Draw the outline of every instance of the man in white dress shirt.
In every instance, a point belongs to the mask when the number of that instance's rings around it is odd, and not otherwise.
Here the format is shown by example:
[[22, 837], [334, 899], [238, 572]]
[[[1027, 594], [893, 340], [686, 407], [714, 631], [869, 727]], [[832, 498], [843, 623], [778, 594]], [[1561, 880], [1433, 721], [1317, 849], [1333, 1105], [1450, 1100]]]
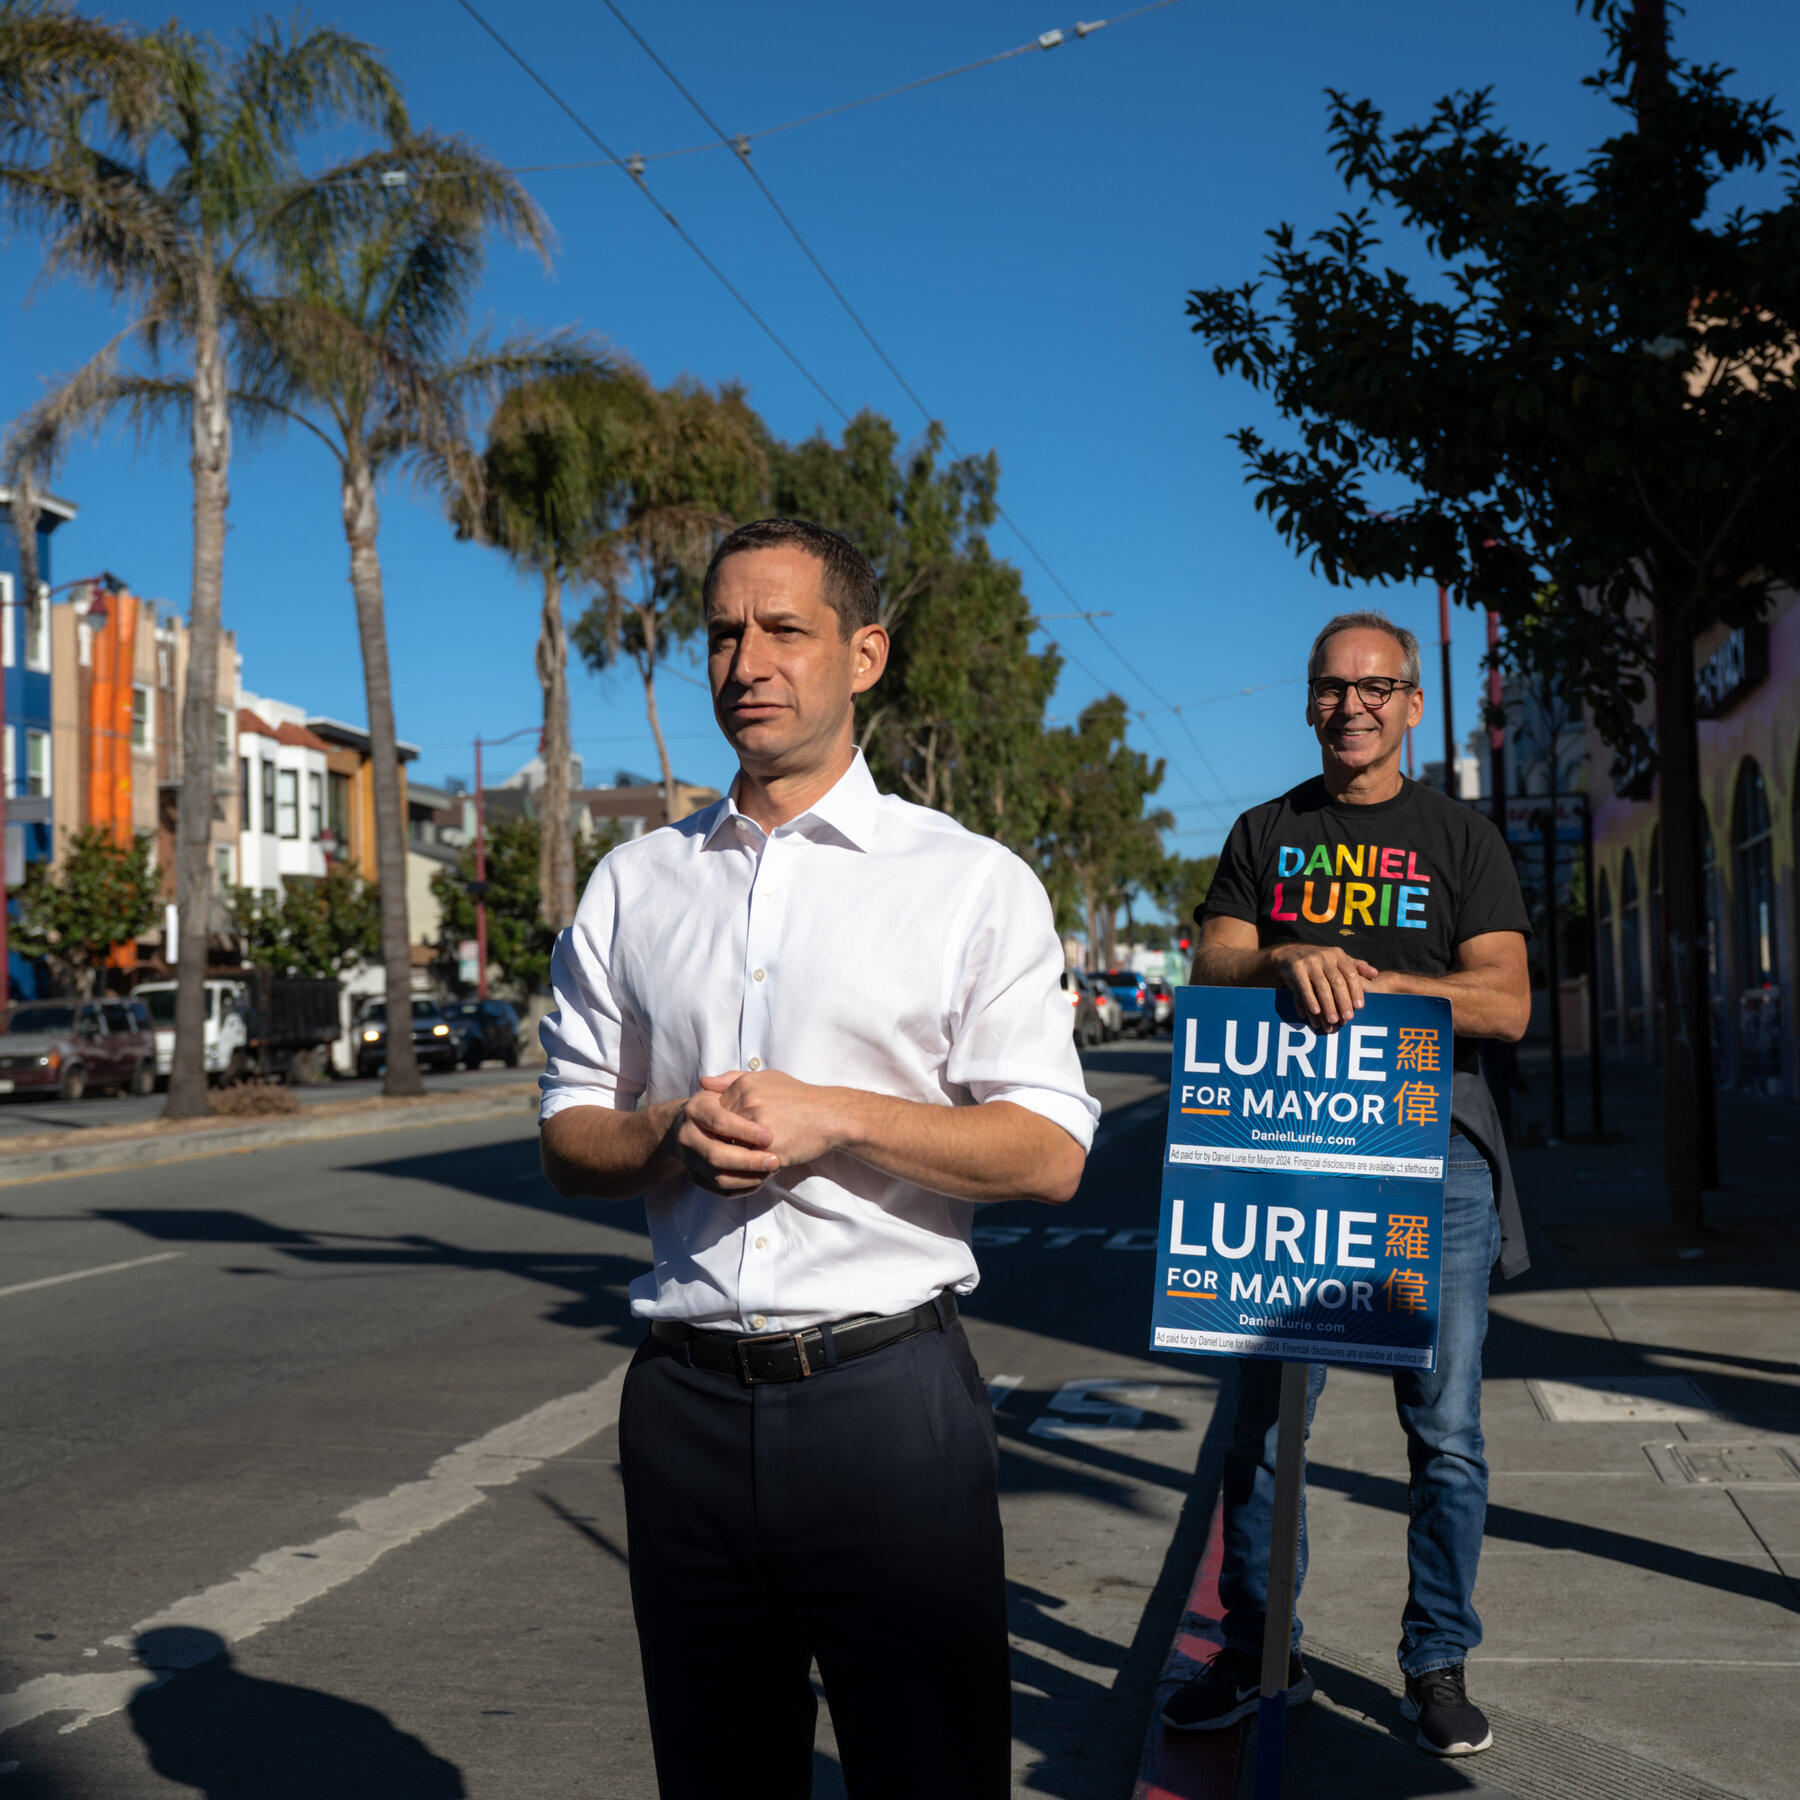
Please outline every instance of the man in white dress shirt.
[[815, 1712], [808, 1665], [820, 1666], [851, 1800], [1001, 1800], [1010, 1792], [1010, 1683], [993, 1417], [955, 1307], [980, 1279], [969, 1241], [976, 1203], [1021, 1197], [1062, 1204], [1076, 1191], [1097, 1115], [1074, 1052], [1054, 917], [1040, 881], [1018, 857], [939, 814], [878, 793], [853, 739], [853, 698], [880, 680], [888, 650], [874, 569], [845, 538], [797, 520], [764, 520], [726, 538], [705, 578], [709, 671], [716, 716], [741, 765], [728, 799], [613, 851], [599, 866], [555, 955], [541, 1116], [544, 1168], [564, 1195], [645, 1199], [654, 1267], [631, 1285], [632, 1311], [651, 1326], [628, 1374], [619, 1415], [633, 1594], [661, 1795], [680, 1800], [726, 1788], [744, 1800], [799, 1800], [810, 1793]]

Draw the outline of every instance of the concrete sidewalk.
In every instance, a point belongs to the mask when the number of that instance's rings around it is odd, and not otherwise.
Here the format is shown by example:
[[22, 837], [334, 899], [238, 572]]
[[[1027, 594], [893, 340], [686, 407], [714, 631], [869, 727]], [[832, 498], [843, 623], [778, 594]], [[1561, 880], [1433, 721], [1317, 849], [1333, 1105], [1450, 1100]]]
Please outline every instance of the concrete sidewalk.
[[[1333, 1370], [1309, 1448], [1310, 1572], [1301, 1608], [1319, 1699], [1290, 1717], [1285, 1794], [1376, 1797], [1482, 1793], [1533, 1800], [1569, 1797], [1791, 1796], [1800, 1790], [1800, 1184], [1793, 1173], [1800, 1109], [1778, 1101], [1722, 1096], [1723, 1189], [1709, 1199], [1714, 1238], [1700, 1262], [1679, 1260], [1662, 1231], [1660, 1091], [1654, 1070], [1608, 1070], [1608, 1141], [1514, 1152], [1535, 1262], [1528, 1276], [1496, 1284], [1485, 1366], [1485, 1418], [1492, 1483], [1478, 1597], [1487, 1639], [1470, 1663], [1470, 1690], [1495, 1723], [1495, 1749], [1447, 1766], [1417, 1750], [1400, 1710], [1395, 1648], [1405, 1591], [1406, 1461], [1387, 1378]], [[1547, 1070], [1526, 1064], [1533, 1088], [1516, 1105], [1517, 1134], [1529, 1143], [1546, 1104]], [[1571, 1067], [1571, 1126], [1586, 1125], [1585, 1070]], [[1249, 1794], [1255, 1753], [1246, 1742], [1234, 1788]]]

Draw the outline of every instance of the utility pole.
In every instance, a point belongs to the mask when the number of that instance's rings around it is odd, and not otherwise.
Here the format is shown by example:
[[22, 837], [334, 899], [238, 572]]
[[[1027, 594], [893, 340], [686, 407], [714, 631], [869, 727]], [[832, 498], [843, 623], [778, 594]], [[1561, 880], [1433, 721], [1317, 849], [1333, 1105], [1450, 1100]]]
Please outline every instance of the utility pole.
[[487, 920], [485, 900], [486, 878], [483, 787], [482, 740], [478, 734], [474, 741], [476, 924], [477, 964], [477, 996], [482, 1002], [488, 998], [487, 977]]

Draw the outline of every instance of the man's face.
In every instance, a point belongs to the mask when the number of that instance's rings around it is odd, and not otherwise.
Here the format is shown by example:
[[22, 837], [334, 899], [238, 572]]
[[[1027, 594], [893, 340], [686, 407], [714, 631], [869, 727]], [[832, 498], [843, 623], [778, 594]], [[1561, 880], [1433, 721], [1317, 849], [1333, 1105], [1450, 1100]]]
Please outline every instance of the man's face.
[[[1351, 776], [1385, 763], [1398, 763], [1407, 729], [1418, 722], [1423, 710], [1423, 696], [1417, 688], [1397, 687], [1382, 706], [1371, 709], [1353, 685], [1347, 687], [1341, 703], [1323, 705], [1309, 697], [1306, 715], [1329, 762]], [[1385, 677], [1399, 682], [1405, 678], [1405, 656], [1398, 642], [1385, 631], [1357, 627], [1336, 633], [1326, 641], [1313, 679], [1334, 678], [1348, 684], [1367, 677]]]
[[822, 596], [823, 564], [796, 545], [781, 545], [731, 554], [719, 567], [707, 616], [708, 666], [716, 718], [745, 768], [756, 773], [801, 773], [832, 758], [851, 727], [854, 696], [872, 686], [885, 668], [888, 638], [882, 626], [868, 626], [842, 636], [837, 614]]

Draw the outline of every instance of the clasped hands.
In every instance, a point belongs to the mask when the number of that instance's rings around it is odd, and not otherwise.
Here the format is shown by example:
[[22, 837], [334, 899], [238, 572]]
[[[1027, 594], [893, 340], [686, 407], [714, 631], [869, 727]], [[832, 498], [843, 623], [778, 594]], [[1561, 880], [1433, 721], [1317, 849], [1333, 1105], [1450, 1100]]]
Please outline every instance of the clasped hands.
[[700, 1089], [679, 1108], [663, 1142], [697, 1184], [723, 1197], [753, 1193], [777, 1170], [808, 1164], [846, 1143], [846, 1127], [855, 1096], [852, 1090], [812, 1085], [775, 1070], [733, 1071], [702, 1077]]

